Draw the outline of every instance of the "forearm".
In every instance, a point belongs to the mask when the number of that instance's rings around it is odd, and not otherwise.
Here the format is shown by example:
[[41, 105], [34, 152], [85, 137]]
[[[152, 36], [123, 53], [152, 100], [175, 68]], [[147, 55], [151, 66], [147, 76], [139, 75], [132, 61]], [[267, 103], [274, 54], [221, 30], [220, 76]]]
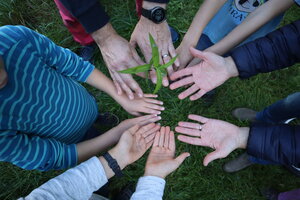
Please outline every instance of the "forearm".
[[226, 36], [221, 40], [214, 45], [205, 50], [212, 52], [222, 55], [226, 53], [233, 48], [242, 42], [251, 35], [268, 22], [275, 17], [286, 10], [293, 5], [294, 1], [292, 0], [288, 0], [284, 1], [280, 0], [270, 0], [258, 8], [253, 12], [238, 26], [234, 29]]
[[77, 148], [78, 162], [82, 162], [100, 153], [105, 151], [109, 148], [114, 145], [118, 142], [120, 138], [122, 133], [118, 130], [120, 130], [120, 125], [116, 127], [115, 127], [95, 138], [85, 141], [81, 142], [76, 145]]
[[201, 5], [192, 22], [187, 32], [184, 37], [182, 42], [185, 43], [189, 44], [189, 46], [196, 46], [197, 42], [201, 35], [204, 29], [209, 22], [224, 4], [227, 0], [205, 0], [202, 5]]

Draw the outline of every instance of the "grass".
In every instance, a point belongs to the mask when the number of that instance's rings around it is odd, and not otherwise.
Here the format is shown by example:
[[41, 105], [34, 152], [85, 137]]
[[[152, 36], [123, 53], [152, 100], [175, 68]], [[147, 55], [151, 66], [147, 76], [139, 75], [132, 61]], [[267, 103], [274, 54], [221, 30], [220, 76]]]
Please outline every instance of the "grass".
[[[241, 151], [234, 152], [228, 158], [215, 161], [207, 167], [202, 166], [203, 156], [212, 150], [211, 149], [184, 144], [177, 141], [177, 152], [189, 151], [192, 155], [178, 170], [167, 177], [164, 199], [172, 200], [193, 199], [219, 200], [236, 199], [263, 199], [259, 193], [259, 189], [268, 186], [272, 186], [283, 192], [300, 186], [300, 180], [283, 168], [278, 166], [254, 166], [235, 174], [225, 174], [221, 168], [224, 163], [238, 155]], [[298, 65], [287, 69], [267, 74], [262, 74], [247, 80], [242, 81], [236, 78], [227, 82], [219, 88], [214, 104], [208, 108], [201, 100], [194, 102], [187, 100], [179, 101], [176, 96], [181, 90], [171, 91], [166, 87], [159, 91], [159, 99], [165, 102], [166, 109], [163, 113], [162, 125], [168, 125], [174, 128], [178, 121], [186, 119], [189, 113], [199, 114], [209, 117], [228, 121], [241, 126], [247, 126], [248, 123], [235, 120], [230, 114], [233, 108], [245, 106], [260, 110], [266, 106], [300, 89], [300, 70]], [[76, 51], [79, 47], [72, 38], [62, 23], [58, 12], [52, 0], [1, 0], [0, 5], [0, 25], [13, 24], [23, 24], [47, 36], [60, 45]], [[0, 163], [0, 199], [14, 199], [29, 194], [32, 190], [53, 177], [58, 176], [62, 171], [39, 172], [35, 171], [26, 171], [7, 163]], [[112, 23], [120, 35], [128, 39], [137, 21], [134, 1], [118, 1], [102, 0], [111, 18]], [[202, 0], [172, 0], [169, 5], [168, 12], [168, 23], [180, 31], [181, 37], [185, 33]], [[136, 182], [143, 173], [146, 155], [137, 162], [126, 168], [124, 177], [120, 179], [112, 179], [111, 187], [116, 191], [129, 182]], [[99, 111], [110, 111], [125, 119], [131, 117], [107, 95], [88, 87], [91, 92], [95, 94], [99, 105]], [[300, 9], [294, 6], [287, 13], [281, 25], [287, 24], [300, 17]], [[107, 74], [106, 68], [99, 52], [96, 56], [96, 66]], [[142, 79], [137, 78], [145, 92], [152, 92], [155, 85], [148, 85]]]

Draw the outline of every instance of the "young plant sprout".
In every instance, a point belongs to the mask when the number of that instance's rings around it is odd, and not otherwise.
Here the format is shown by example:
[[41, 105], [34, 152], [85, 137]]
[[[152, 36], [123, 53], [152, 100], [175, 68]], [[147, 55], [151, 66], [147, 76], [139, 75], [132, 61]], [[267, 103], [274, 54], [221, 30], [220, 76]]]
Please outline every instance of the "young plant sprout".
[[152, 51], [152, 57], [149, 63], [147, 64], [138, 66], [124, 70], [118, 71], [121, 73], [130, 74], [134, 74], [144, 72], [146, 73], [146, 77], [148, 80], [148, 74], [151, 69], [154, 68], [156, 72], [157, 80], [155, 89], [153, 93], [156, 94], [160, 89], [162, 85], [162, 79], [164, 75], [165, 77], [167, 73], [166, 69], [174, 63], [177, 58], [178, 55], [172, 58], [168, 63], [161, 65], [160, 66], [159, 59], [159, 53], [158, 48], [151, 34], [149, 32], [149, 39]]

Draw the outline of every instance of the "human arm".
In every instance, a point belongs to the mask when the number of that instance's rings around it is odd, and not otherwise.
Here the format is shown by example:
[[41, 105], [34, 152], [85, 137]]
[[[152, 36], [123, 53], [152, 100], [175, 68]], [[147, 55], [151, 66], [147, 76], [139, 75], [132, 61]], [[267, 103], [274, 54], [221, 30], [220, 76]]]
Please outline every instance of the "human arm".
[[209, 91], [219, 86], [232, 77], [248, 78], [259, 73], [264, 73], [288, 67], [300, 61], [300, 55], [299, 51], [300, 45], [299, 39], [300, 31], [300, 20], [299, 20], [292, 23], [270, 33], [266, 36], [238, 47], [231, 52], [231, 56], [224, 58], [214, 53], [208, 52], [203, 52], [191, 49], [192, 54], [196, 57], [202, 60], [199, 64], [176, 72], [171, 76], [171, 80], [175, 80], [184, 76], [187, 76], [185, 78], [170, 85], [170, 89], [175, 89], [192, 83], [193, 85], [188, 89], [179, 95], [180, 100], [190, 95], [192, 95], [189, 99], [194, 100], [199, 98]]
[[193, 57], [189, 50], [191, 46], [192, 47], [195, 47], [204, 29], [209, 22], [220, 9], [224, 4], [227, 0], [205, 0], [201, 5], [194, 18], [180, 45], [179, 46], [176, 50], [177, 54], [179, 54], [180, 65], [179, 70], [185, 68], [187, 64], [191, 61]]
[[[152, 52], [151, 47], [149, 40], [149, 33], [153, 36], [154, 40], [157, 44], [160, 61], [160, 64], [164, 64], [170, 61], [173, 57], [177, 56], [173, 45], [171, 36], [167, 21], [166, 20], [160, 23], [155, 23], [142, 15], [139, 20], [135, 27], [134, 31], [132, 33], [130, 41], [131, 45], [135, 47], [140, 47], [141, 51], [144, 56], [147, 63], [149, 63], [152, 56]], [[166, 3], [169, 1], [162, 1], [153, 0], [149, 1], [143, 1], [142, 7], [147, 10], [149, 10], [157, 6], [166, 9]], [[156, 83], [157, 79], [154, 69], [150, 73], [150, 77], [153, 83]], [[164, 77], [162, 82], [164, 86], [168, 86], [168, 78]], [[167, 69], [169, 75], [173, 73], [173, 66], [169, 66]], [[179, 66], [179, 60], [176, 58], [175, 65]]]
[[[23, 199], [34, 199], [32, 198], [41, 199], [86, 199], [90, 198], [93, 192], [97, 190], [106, 183], [108, 179], [114, 176], [114, 173], [109, 166], [106, 160], [101, 156], [98, 158], [94, 157], [78, 166], [65, 172], [59, 176], [52, 179], [33, 191], [26, 197]], [[144, 127], [135, 126], [127, 130], [122, 136], [118, 144], [114, 148], [109, 151], [109, 153], [117, 162], [121, 169], [123, 169], [128, 165], [134, 162], [138, 159], [149, 149], [153, 142], [155, 132], [149, 130], [150, 126], [142, 126]]]
[[131, 198], [133, 200], [138, 200], [142, 199], [151, 200], [157, 200], [162, 199], [165, 183], [165, 177], [177, 169], [190, 154], [188, 153], [183, 153], [177, 157], [175, 157], [175, 141], [174, 134], [169, 127], [161, 127], [160, 131], [156, 133], [152, 148], [148, 157], [146, 164], [144, 176], [139, 179], [137, 186], [136, 191]]
[[158, 115], [164, 110], [163, 103], [163, 102], [154, 99], [152, 99], [157, 97], [157, 95], [145, 94], [144, 93], [143, 97], [139, 97], [135, 96], [136, 97], [132, 100], [128, 99], [128, 98], [125, 94], [119, 95], [117, 93], [112, 81], [101, 72], [97, 69], [94, 69], [93, 71], [88, 77], [86, 82], [90, 85], [102, 91], [103, 91], [109, 95], [117, 102], [129, 113], [137, 116], [142, 115], [139, 113], [143, 113], [154, 114]]

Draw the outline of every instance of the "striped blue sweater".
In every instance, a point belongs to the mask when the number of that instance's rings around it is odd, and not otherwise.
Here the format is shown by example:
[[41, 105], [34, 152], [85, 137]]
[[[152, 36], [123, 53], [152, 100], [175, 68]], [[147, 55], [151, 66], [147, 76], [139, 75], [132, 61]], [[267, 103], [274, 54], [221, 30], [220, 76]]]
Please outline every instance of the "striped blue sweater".
[[69, 50], [56, 45], [46, 37], [35, 32], [23, 26], [4, 26], [0, 28], [0, 56], [2, 57], [8, 76], [8, 84], [2, 89], [0, 89], [0, 160], [10, 162], [24, 169], [37, 169], [43, 171], [53, 169], [61, 169], [71, 167], [77, 164], [77, 152], [75, 144], [83, 138], [86, 132], [95, 120], [97, 116], [97, 105], [94, 99], [78, 81], [84, 82], [94, 69], [94, 66], [89, 63], [84, 61]]

